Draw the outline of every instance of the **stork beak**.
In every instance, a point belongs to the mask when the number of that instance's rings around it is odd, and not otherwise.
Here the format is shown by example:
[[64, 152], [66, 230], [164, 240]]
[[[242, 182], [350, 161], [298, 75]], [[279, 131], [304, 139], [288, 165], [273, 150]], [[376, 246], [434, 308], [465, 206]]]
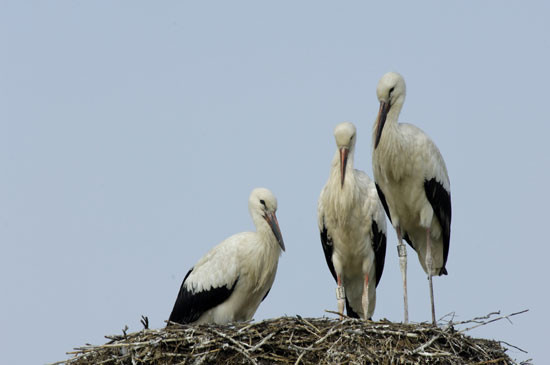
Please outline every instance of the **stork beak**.
[[341, 186], [342, 188], [344, 184], [346, 167], [348, 157], [349, 149], [344, 147], [339, 149], [340, 153], [341, 165]]
[[382, 101], [381, 100], [380, 105], [379, 112], [377, 118], [377, 124], [376, 122], [377, 127], [375, 143], [375, 150], [378, 145], [380, 140], [383, 128], [386, 121], [387, 114], [390, 108], [390, 104], [386, 102]]
[[264, 217], [270, 226], [282, 250], [285, 251], [285, 247], [281, 232], [279, 226], [278, 221], [276, 217], [275, 212], [271, 213], [267, 213]]

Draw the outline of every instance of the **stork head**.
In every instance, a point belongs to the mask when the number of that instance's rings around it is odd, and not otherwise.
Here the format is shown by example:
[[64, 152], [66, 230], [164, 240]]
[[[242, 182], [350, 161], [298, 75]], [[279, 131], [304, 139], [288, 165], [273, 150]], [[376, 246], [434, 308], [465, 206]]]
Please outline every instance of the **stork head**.
[[266, 222], [273, 233], [279, 245], [284, 252], [285, 250], [285, 246], [276, 216], [277, 204], [277, 200], [270, 190], [263, 188], [255, 188], [252, 192], [249, 198], [249, 210], [252, 217], [257, 226]]
[[376, 131], [374, 145], [374, 149], [378, 146], [386, 120], [388, 112], [392, 109], [400, 109], [405, 99], [406, 91], [405, 83], [403, 77], [399, 74], [395, 72], [389, 72], [383, 75], [378, 84], [377, 89], [377, 96], [380, 103], [380, 108], [375, 125]]
[[334, 134], [340, 158], [341, 183], [341, 187], [343, 187], [345, 178], [345, 172], [349, 154], [353, 152], [356, 140], [356, 128], [352, 123], [348, 122], [344, 122], [337, 125], [334, 130]]

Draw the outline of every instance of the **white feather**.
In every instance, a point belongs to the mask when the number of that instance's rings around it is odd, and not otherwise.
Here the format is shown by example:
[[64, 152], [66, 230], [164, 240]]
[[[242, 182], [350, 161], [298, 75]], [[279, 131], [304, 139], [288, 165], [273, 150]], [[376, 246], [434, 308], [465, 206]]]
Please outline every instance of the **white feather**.
[[277, 207], [277, 201], [270, 191], [266, 189], [259, 188], [252, 192], [249, 199], [249, 210], [256, 227], [257, 232], [245, 232], [236, 234], [228, 238], [213, 248], [197, 262], [184, 284], [192, 293], [196, 293], [224, 286], [230, 288], [237, 282], [231, 295], [226, 301], [202, 314], [195, 323], [224, 323], [250, 320], [273, 283], [275, 278], [281, 247], [271, 227], [264, 217], [267, 213], [275, 215]]
[[[439, 150], [433, 141], [420, 129], [414, 125], [396, 122], [405, 99], [405, 86], [403, 78], [397, 73], [388, 73], [380, 80], [377, 91], [380, 101], [391, 104], [378, 145], [374, 148], [377, 134], [377, 123], [375, 123], [373, 134], [373, 169], [374, 179], [384, 193], [390, 213], [393, 226], [407, 233], [415, 245], [416, 251], [423, 269], [427, 274], [426, 259], [426, 229], [429, 228], [432, 245], [433, 266], [432, 274], [437, 275], [444, 264], [443, 253], [442, 229], [426, 196], [424, 182], [435, 178], [450, 195], [450, 182], [444, 160]], [[389, 90], [394, 90], [390, 95]]]
[[[321, 232], [325, 226], [333, 242], [333, 249], [332, 260], [336, 273], [342, 277], [347, 299], [355, 312], [363, 318], [370, 318], [374, 312], [376, 300], [376, 277], [375, 256], [371, 237], [372, 223], [373, 218], [377, 222], [378, 228], [381, 232], [386, 233], [386, 224], [383, 208], [378, 198], [375, 185], [365, 173], [353, 168], [355, 138], [355, 127], [350, 123], [342, 123], [335, 128], [335, 137], [339, 148], [349, 148], [348, 157], [344, 182], [342, 187], [340, 166], [341, 162], [338, 148], [332, 162], [329, 178], [320, 195], [318, 205], [318, 224]], [[372, 285], [369, 286], [369, 304], [368, 313], [363, 313], [361, 302], [365, 274], [368, 274]], [[350, 140], [349, 145], [345, 143]]]

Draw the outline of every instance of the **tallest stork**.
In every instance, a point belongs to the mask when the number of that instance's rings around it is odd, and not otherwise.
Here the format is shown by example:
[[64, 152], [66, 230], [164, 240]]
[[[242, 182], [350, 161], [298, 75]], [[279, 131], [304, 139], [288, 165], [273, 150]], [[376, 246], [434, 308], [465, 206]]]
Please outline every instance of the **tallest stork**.
[[404, 102], [406, 93], [405, 83], [402, 76], [394, 72], [389, 72], [380, 79], [377, 88], [377, 96], [381, 106], [373, 130], [373, 172], [379, 196], [386, 212], [397, 233], [399, 258], [404, 290], [404, 321], [408, 322], [407, 280], [406, 273], [407, 259], [406, 246], [402, 243], [403, 239], [414, 249], [424, 270], [428, 276], [433, 324], [436, 325], [432, 276], [447, 275], [446, 264], [449, 248], [451, 221], [451, 202], [450, 183], [445, 163], [439, 150], [432, 140], [421, 130], [414, 125], [398, 122], [398, 118]]

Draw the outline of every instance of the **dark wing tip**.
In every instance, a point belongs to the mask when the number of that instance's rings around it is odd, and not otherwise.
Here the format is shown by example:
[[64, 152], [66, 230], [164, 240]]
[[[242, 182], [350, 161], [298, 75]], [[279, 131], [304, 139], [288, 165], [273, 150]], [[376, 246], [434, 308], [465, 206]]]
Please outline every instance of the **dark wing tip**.
[[172, 311], [169, 318], [169, 322], [174, 322], [182, 324], [186, 324], [194, 322], [199, 319], [202, 314], [222, 303], [230, 297], [239, 279], [238, 276], [230, 288], [227, 285], [197, 292], [193, 292], [187, 289], [185, 285], [184, 285], [193, 268], [186, 275], [182, 284]]
[[376, 189], [378, 193], [379, 198], [383, 206], [385, 212], [390, 221], [391, 224], [392, 222], [392, 220], [387, 203], [385, 196], [379, 185], [375, 182]]
[[346, 310], [347, 316], [353, 318], [360, 318], [358, 314], [354, 311], [350, 305], [348, 300], [347, 297], [345, 298]]
[[320, 232], [320, 236], [323, 250], [327, 264], [332, 275], [335, 281], [337, 281], [337, 277], [334, 266], [332, 262], [332, 258], [333, 248], [332, 240], [328, 234], [328, 228], [323, 224], [323, 228]]
[[270, 287], [262, 299], [262, 302], [265, 300], [269, 293], [271, 289]]
[[379, 229], [377, 223], [373, 218], [371, 228], [372, 232], [372, 236], [373, 248], [375, 255], [376, 287], [380, 281], [383, 271], [385, 262], [386, 248], [386, 235]]
[[434, 213], [438, 220], [442, 229], [443, 241], [444, 246], [443, 249], [443, 267], [440, 272], [440, 275], [446, 275], [447, 272], [445, 266], [447, 260], [450, 243], [451, 225], [452, 212], [450, 191], [446, 190], [441, 183], [434, 178], [433, 178], [424, 182], [425, 193], [428, 200], [433, 209]]

